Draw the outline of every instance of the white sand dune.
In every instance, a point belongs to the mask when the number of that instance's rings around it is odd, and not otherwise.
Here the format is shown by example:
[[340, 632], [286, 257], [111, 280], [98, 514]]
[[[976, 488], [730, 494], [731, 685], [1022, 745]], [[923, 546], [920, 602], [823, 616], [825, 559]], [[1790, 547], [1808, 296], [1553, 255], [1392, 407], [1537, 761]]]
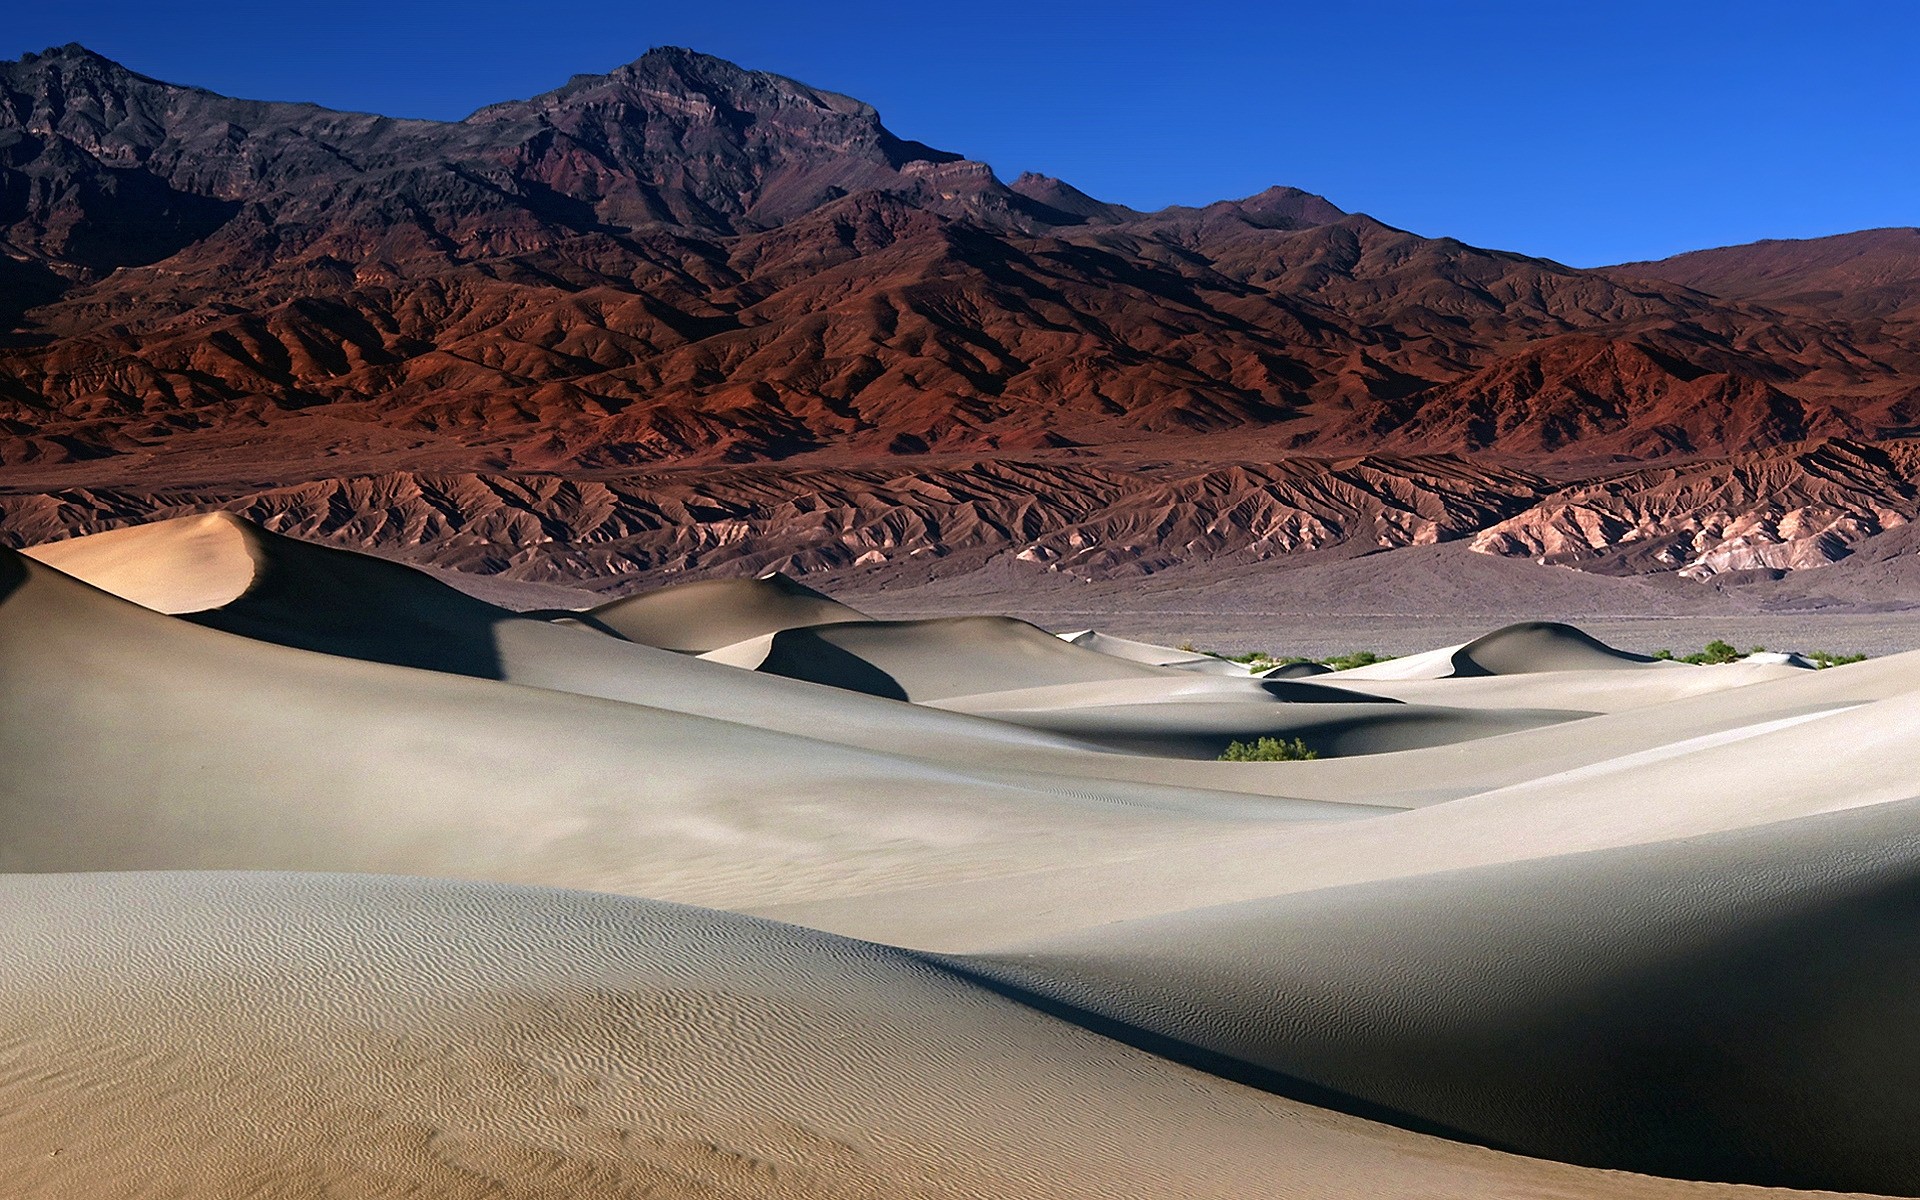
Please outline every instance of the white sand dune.
[[[1784, 664], [1691, 667], [1638, 660], [1551, 622], [1514, 626], [1430, 655], [1306, 680], [1257, 679], [1132, 645], [1068, 641], [1006, 618], [876, 622], [781, 579], [666, 589], [572, 618], [520, 616], [464, 596], [409, 568], [273, 536], [233, 518], [210, 516], [0, 555], [0, 931], [0, 1155], [11, 1195], [558, 1196], [1729, 1196], [1743, 1189], [1685, 1180], [1920, 1193], [1920, 1035], [1910, 1032], [1920, 961], [1920, 654], [1816, 672]], [[1330, 755], [1310, 762], [1205, 762], [1226, 739], [1297, 735]]]
[[[1623, 759], [1480, 792], [1336, 829], [1301, 829], [1283, 837], [1257, 832], [1226, 845], [1180, 849], [1135, 860], [1083, 861], [993, 881], [919, 886], [865, 899], [765, 909], [785, 919], [905, 944], [958, 951], [1094, 925], [1282, 894], [1685, 839], [1920, 796], [1920, 772], [1904, 748], [1920, 735], [1920, 692], [1914, 683], [1888, 699], [1683, 741]], [[1465, 751], [1574, 729], [1561, 725], [1448, 749]], [[1345, 761], [1373, 765], [1434, 753], [1415, 753]]]
[[1456, 677], [1587, 670], [1671, 669], [1675, 665], [1610, 647], [1573, 626], [1558, 622], [1534, 621], [1505, 626], [1466, 644], [1453, 653]]
[[[755, 662], [745, 646], [724, 652], [727, 661], [760, 671], [913, 702], [931, 702], [960, 696], [1044, 686], [1112, 680], [1160, 679], [1175, 687], [1190, 683], [1194, 673], [1102, 653], [1066, 642], [1030, 624], [1006, 617], [963, 617], [908, 621], [878, 621], [787, 629], [755, 640], [752, 649], [760, 654]], [[1259, 691], [1257, 680], [1215, 680], [1223, 688], [1239, 684], [1251, 695]]]
[[[191, 613], [193, 622], [275, 643], [376, 662], [387, 662], [659, 707], [868, 749], [973, 765], [984, 762], [1082, 779], [1120, 770], [1119, 781], [1186, 785], [1179, 772], [1157, 763], [1115, 765], [1110, 754], [1090, 759], [1087, 751], [1122, 747], [1124, 736], [1097, 744], [1030, 732], [1021, 725], [892, 704], [864, 693], [766, 674], [749, 674], [513, 613], [479, 602], [402, 565], [280, 537], [225, 515], [168, 522], [107, 535], [118, 545], [117, 561], [135, 564], [143, 578], [213, 574], [221, 587], [232, 586], [239, 571], [253, 571], [222, 607]], [[1187, 699], [1206, 692], [1256, 703], [1258, 716], [1242, 724], [1241, 737], [1311, 722], [1309, 713], [1291, 714], [1275, 706], [1276, 696], [1351, 699], [1346, 694], [1270, 685], [1246, 679], [1217, 681], [1187, 673], [1157, 673], [1130, 682], [1148, 687], [1125, 694], [1127, 699]], [[1338, 720], [1348, 752], [1407, 743], [1405, 728], [1370, 741], [1363, 722], [1352, 712]], [[1209, 787], [1285, 796], [1284, 781], [1262, 781], [1253, 773], [1219, 773]], [[1423, 732], [1426, 741], [1479, 734], [1469, 722], [1449, 715]], [[1212, 758], [1231, 737], [1224, 735], [1184, 740], [1184, 751]], [[215, 543], [225, 558], [181, 554], [181, 546]], [[1384, 716], [1384, 725], [1401, 728], [1408, 719], [1397, 710]], [[182, 530], [219, 534], [218, 539], [184, 539]], [[90, 537], [60, 545], [85, 546]]]
[[1735, 663], [1706, 667], [1679, 665], [1680, 669], [1635, 671], [1582, 669], [1418, 680], [1384, 680], [1346, 681], [1341, 672], [1324, 678], [1324, 682], [1406, 702], [1480, 709], [1507, 707], [1552, 707], [1595, 712], [1610, 712], [1796, 677], [1805, 670], [1782, 664]]
[[1762, 1193], [1597, 1172], [1482, 1150], [1323, 1110], [1198, 1072], [1062, 1022], [908, 954], [736, 915], [574, 892], [371, 877], [164, 873], [9, 877], [0, 881], [0, 1026], [9, 1068], [0, 1078], [0, 1171], [12, 1196], [535, 1197], [721, 1197], [1182, 1198], [1427, 1196], [1468, 1198], [1743, 1197]]
[[1092, 928], [1019, 947], [965, 965], [1021, 990], [1249, 1068], [1278, 1092], [1543, 1158], [1680, 1177], [1899, 1192], [1920, 1181], [1920, 1091], [1920, 1038], [1911, 1007], [1920, 989], [1920, 799], [1679, 841], [1329, 889]]
[[679, 585], [615, 600], [578, 615], [585, 622], [641, 644], [697, 654], [784, 629], [869, 620], [863, 614], [776, 572], [759, 578], [711, 580]]
[[1231, 676], [1246, 676], [1252, 674], [1244, 665], [1209, 655], [1110, 635], [1094, 630], [1083, 630], [1055, 635], [1071, 644], [1126, 660], [1196, 672], [1201, 674]]
[[1577, 671], [1620, 670], [1632, 668], [1668, 669], [1686, 665], [1660, 661], [1610, 647], [1573, 626], [1558, 622], [1534, 621], [1504, 626], [1470, 642], [1336, 672], [1341, 680], [1399, 680], [1450, 679]]
[[[1000, 766], [989, 749], [969, 768], [631, 703], [299, 651], [198, 627], [136, 608], [23, 559], [0, 552], [0, 593], [0, 753], [8, 768], [0, 805], [0, 870], [40, 870], [252, 867], [400, 872], [585, 887], [730, 906], [1047, 863], [1064, 838], [1101, 853], [1260, 827], [1271, 820], [1345, 818], [1376, 810], [1336, 803], [1248, 797], [1169, 785], [1076, 779]], [[553, 635], [597, 643], [602, 636], [556, 629]]]

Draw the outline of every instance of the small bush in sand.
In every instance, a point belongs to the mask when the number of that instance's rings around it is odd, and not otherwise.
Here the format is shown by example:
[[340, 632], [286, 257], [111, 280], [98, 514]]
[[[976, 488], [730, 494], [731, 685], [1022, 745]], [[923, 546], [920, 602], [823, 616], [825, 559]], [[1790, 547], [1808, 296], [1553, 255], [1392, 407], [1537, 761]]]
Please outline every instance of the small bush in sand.
[[[1679, 656], [1669, 649], [1656, 650], [1652, 656], [1657, 659], [1677, 661], [1697, 665], [1717, 665], [1736, 662], [1743, 656], [1733, 645], [1721, 639], [1713, 639], [1700, 652]], [[1764, 648], [1756, 647], [1750, 652], [1759, 652]]]
[[1394, 656], [1377, 654], [1371, 651], [1359, 651], [1352, 653], [1321, 659], [1320, 663], [1336, 671], [1372, 665], [1392, 660]]
[[[1656, 650], [1653, 654], [1654, 659], [1677, 661], [1698, 665], [1713, 665], [1736, 662], [1746, 656], [1722, 639], [1716, 639], [1707, 644], [1702, 651], [1678, 657], [1671, 649]], [[1803, 657], [1820, 669], [1864, 661], [1868, 656], [1864, 654], [1841, 655], [1825, 651], [1802, 652]], [[1746, 655], [1764, 653], [1765, 647], [1756, 645], [1749, 648]]]
[[1817, 668], [1822, 669], [1865, 661], [1868, 656], [1864, 654], [1836, 654], [1825, 651], [1810, 651], [1803, 656], [1813, 662]]
[[[1277, 667], [1304, 662], [1324, 665], [1335, 671], [1389, 661], [1396, 656], [1379, 654], [1372, 651], [1360, 651], [1318, 659], [1295, 655], [1289, 656], [1276, 656], [1264, 651], [1253, 651], [1235, 655], [1228, 655], [1211, 651], [1199, 651], [1209, 656], [1244, 665], [1257, 674]], [[1188, 644], [1183, 644], [1182, 649], [1190, 648]]]
[[1310, 748], [1300, 739], [1284, 740], [1271, 737], [1262, 737], [1252, 743], [1233, 741], [1219, 757], [1220, 762], [1261, 762], [1313, 760], [1319, 758], [1319, 754]]

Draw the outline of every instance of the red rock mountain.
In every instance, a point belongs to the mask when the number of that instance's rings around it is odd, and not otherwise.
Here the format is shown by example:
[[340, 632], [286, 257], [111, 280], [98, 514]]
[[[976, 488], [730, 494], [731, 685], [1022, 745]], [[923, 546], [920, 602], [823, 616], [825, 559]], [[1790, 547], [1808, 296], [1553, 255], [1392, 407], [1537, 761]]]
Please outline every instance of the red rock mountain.
[[[1685, 514], [1691, 483], [1663, 503], [1634, 480], [1649, 460], [1734, 505], [1740, 471], [1809, 472], [1863, 455], [1908, 481], [1910, 457], [1876, 446], [1920, 425], [1920, 266], [1912, 230], [1717, 251], [1596, 272], [1414, 235], [1289, 187], [1207, 206], [1138, 213], [1037, 174], [1002, 183], [987, 166], [895, 136], [865, 103], [684, 50], [657, 50], [618, 70], [445, 124], [240, 100], [150, 79], [73, 45], [0, 66], [0, 533], [17, 543], [195, 507], [230, 506], [311, 535], [536, 579], [598, 571], [812, 569], [907, 560], [972, 567], [1001, 553], [1032, 568], [1104, 574], [1188, 560], [1482, 536], [1486, 550], [1585, 561], [1566, 539], [1570, 479]], [[1800, 567], [1839, 556], [1905, 514], [1876, 466], [1814, 491], [1834, 512], [1819, 547], [1772, 556]], [[1651, 570], [1772, 563], [1767, 554], [1720, 556], [1705, 531], [1672, 563], [1656, 554], [1607, 559]], [[1786, 536], [1762, 518], [1740, 537]]]
[[1656, 262], [1625, 264], [1611, 270], [1624, 278], [1647, 278], [1673, 282], [1726, 299], [1753, 301], [1777, 309], [1859, 318], [1920, 319], [1920, 229], [1902, 226], [1806, 240], [1774, 240], [1687, 253]]

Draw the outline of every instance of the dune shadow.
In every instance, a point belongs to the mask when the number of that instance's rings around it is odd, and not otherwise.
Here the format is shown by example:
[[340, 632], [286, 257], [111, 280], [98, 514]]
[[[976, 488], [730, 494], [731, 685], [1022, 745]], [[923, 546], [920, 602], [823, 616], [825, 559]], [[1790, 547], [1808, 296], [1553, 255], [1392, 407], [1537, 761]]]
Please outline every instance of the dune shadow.
[[1371, 694], [1347, 687], [1301, 682], [1296, 679], [1279, 679], [1264, 676], [1258, 680], [1260, 688], [1278, 700], [1296, 703], [1335, 704], [1342, 703], [1398, 704], [1405, 703], [1398, 699]]
[[22, 556], [13, 550], [0, 548], [0, 602], [3, 602], [27, 580], [27, 570]]
[[762, 672], [826, 685], [888, 699], [906, 701], [910, 698], [904, 687], [890, 674], [858, 655], [818, 636], [811, 628], [778, 631], [771, 638], [767, 656], [757, 669]]
[[990, 992], [1110, 1040], [1205, 1073], [1305, 1104], [1428, 1135], [1510, 1153], [1522, 1152], [1435, 1121], [1135, 1025], [1018, 986], [979, 970], [964, 957], [902, 950], [933, 967]]
[[525, 619], [468, 596], [408, 566], [358, 554], [259, 533], [266, 554], [248, 591], [220, 608], [182, 615], [184, 620], [216, 630], [299, 649], [374, 662], [489, 679], [503, 679], [506, 672], [496, 646], [495, 627], [504, 621]]

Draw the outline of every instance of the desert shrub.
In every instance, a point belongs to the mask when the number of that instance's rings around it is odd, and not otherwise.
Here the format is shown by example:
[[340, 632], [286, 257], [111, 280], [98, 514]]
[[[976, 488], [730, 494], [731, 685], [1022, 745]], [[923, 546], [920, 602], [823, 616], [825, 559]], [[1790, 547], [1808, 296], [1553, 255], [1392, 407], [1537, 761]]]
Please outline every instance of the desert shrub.
[[1714, 639], [1705, 646], [1702, 651], [1684, 656], [1680, 661], [1698, 665], [1715, 665], [1736, 662], [1742, 655], [1733, 645], [1721, 639]]
[[1321, 659], [1320, 663], [1336, 671], [1377, 664], [1391, 660], [1395, 656], [1378, 654], [1371, 651], [1358, 651], [1350, 653]]
[[[1709, 665], [1736, 662], [1747, 654], [1765, 653], [1765, 647], [1756, 645], [1749, 648], [1744, 654], [1723, 639], [1715, 639], [1707, 644], [1701, 651], [1677, 657], [1671, 649], [1656, 650], [1652, 655], [1655, 659], [1675, 660], [1698, 665]], [[1842, 655], [1824, 651], [1810, 651], [1802, 656], [1813, 662], [1818, 669], [1863, 661], [1867, 656], [1863, 654]]]
[[1864, 661], [1868, 656], [1864, 654], [1836, 654], [1825, 651], [1811, 651], [1804, 656], [1814, 663], [1817, 668], [1822, 669]]
[[1298, 738], [1288, 740], [1271, 737], [1262, 737], [1251, 743], [1233, 741], [1219, 757], [1220, 762], [1254, 762], [1301, 761], [1317, 759], [1319, 755]]
[[[1251, 651], [1233, 655], [1212, 651], [1202, 650], [1196, 652], [1226, 661], [1244, 665], [1256, 673], [1295, 663], [1314, 662], [1336, 671], [1388, 661], [1394, 657], [1370, 651], [1359, 651], [1317, 659], [1299, 655], [1276, 655], [1266, 651]], [[1192, 643], [1182, 642], [1179, 649], [1192, 651]]]

